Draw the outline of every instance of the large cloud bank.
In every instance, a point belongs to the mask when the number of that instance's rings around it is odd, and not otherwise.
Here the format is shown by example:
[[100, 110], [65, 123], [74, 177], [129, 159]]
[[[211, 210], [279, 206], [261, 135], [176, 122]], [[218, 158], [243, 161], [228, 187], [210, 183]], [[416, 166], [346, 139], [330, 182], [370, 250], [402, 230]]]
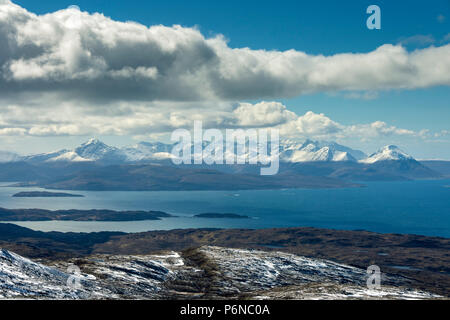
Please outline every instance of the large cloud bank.
[[329, 56], [316, 56], [293, 50], [286, 52], [230, 48], [222, 37], [206, 38], [195, 28], [155, 26], [148, 27], [132, 22], [118, 22], [99, 14], [91, 14], [73, 9], [67, 9], [44, 15], [36, 15], [6, 0], [0, 0], [0, 88], [2, 96], [42, 92], [50, 92], [62, 96], [98, 101], [137, 100], [154, 101], [161, 100], [180, 101], [260, 99], [286, 97], [320, 91], [355, 90], [376, 90], [398, 88], [420, 88], [439, 85], [450, 85], [450, 45], [426, 48], [409, 53], [400, 45], [383, 45], [374, 51], [362, 54], [352, 53]]
[[344, 91], [355, 92], [373, 92], [392, 89], [411, 89], [450, 84], [450, 45], [427, 48], [409, 52], [399, 45], [386, 44], [369, 53], [351, 53], [328, 56], [314, 55], [292, 50], [282, 52], [229, 47], [223, 37], [206, 38], [196, 28], [156, 26], [147, 27], [133, 22], [117, 22], [99, 13], [91, 14], [73, 8], [42, 15], [36, 15], [7, 0], [0, 0], [0, 136], [28, 135], [35, 136], [107, 134], [116, 135], [147, 135], [151, 133], [163, 133], [181, 127], [191, 127], [193, 119], [204, 120], [207, 126], [222, 128], [227, 127], [278, 127], [285, 136], [300, 137], [335, 138], [351, 136], [377, 137], [381, 135], [430, 135], [426, 132], [416, 132], [390, 126], [383, 122], [345, 126], [321, 114], [309, 112], [303, 115], [297, 115], [278, 102], [238, 103], [243, 100], [270, 100], [296, 96], [307, 93]]

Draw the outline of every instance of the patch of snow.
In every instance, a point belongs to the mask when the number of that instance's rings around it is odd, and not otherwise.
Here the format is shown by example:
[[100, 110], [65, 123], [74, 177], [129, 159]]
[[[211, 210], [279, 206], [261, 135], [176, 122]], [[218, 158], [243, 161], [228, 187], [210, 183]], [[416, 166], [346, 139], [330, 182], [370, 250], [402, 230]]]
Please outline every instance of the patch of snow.
[[84, 158], [80, 156], [76, 153], [73, 151], [69, 151], [58, 156], [51, 158], [45, 161], [50, 162], [66, 161], [71, 162], [87, 162], [92, 161], [92, 160]]

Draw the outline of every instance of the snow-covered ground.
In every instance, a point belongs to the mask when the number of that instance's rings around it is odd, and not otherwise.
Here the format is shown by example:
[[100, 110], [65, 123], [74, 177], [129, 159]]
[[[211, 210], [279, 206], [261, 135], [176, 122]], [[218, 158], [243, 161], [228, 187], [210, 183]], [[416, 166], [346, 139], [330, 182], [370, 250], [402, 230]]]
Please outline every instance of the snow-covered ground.
[[[55, 262], [50, 266], [35, 262], [5, 250], [0, 250], [0, 299], [7, 299], [139, 299], [192, 298], [218, 298], [291, 299], [431, 299], [439, 296], [405, 287], [403, 278], [383, 276], [381, 289], [368, 289], [366, 285], [367, 274], [364, 270], [324, 260], [307, 258], [285, 253], [235, 249], [206, 246], [195, 250], [187, 259], [177, 252], [140, 256], [98, 255], [67, 261]], [[196, 265], [193, 261], [192, 254], [205, 263]]]
[[[80, 299], [89, 298], [92, 292], [97, 292], [93, 282], [94, 278], [80, 275], [72, 282], [71, 275], [60, 270], [37, 263], [6, 250], [0, 250], [0, 299], [7, 299], [28, 298], [35, 299]], [[75, 283], [79, 280], [81, 285], [78, 289], [70, 284]]]

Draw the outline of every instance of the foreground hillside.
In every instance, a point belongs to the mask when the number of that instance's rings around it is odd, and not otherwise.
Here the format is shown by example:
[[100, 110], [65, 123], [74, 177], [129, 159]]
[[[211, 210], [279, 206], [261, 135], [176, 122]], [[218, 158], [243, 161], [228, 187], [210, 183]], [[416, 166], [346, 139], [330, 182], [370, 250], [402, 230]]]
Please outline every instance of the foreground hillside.
[[382, 276], [383, 286], [378, 289], [368, 289], [366, 283], [367, 275], [365, 270], [320, 259], [313, 259], [280, 252], [254, 251], [207, 246], [182, 252], [166, 252], [158, 254], [139, 256], [96, 255], [83, 258], [54, 262], [49, 266], [32, 261], [5, 250], [0, 250], [0, 298], [71, 299], [227, 299], [395, 299], [435, 299], [441, 297], [426, 292], [408, 288], [409, 280], [398, 276]]
[[11, 224], [0, 224], [0, 247], [33, 259], [57, 260], [80, 259], [94, 255], [152, 255], [163, 250], [181, 252], [193, 248], [210, 245], [238, 249], [252, 249], [290, 253], [315, 259], [325, 259], [360, 268], [364, 270], [371, 265], [378, 265], [383, 272], [411, 279], [410, 287], [450, 297], [450, 239], [412, 235], [384, 234], [362, 231], [346, 231], [310, 228], [269, 229], [259, 230], [228, 230], [194, 229], [150, 232], [130, 234], [103, 232], [99, 233], [76, 233], [42, 232], [34, 231]]

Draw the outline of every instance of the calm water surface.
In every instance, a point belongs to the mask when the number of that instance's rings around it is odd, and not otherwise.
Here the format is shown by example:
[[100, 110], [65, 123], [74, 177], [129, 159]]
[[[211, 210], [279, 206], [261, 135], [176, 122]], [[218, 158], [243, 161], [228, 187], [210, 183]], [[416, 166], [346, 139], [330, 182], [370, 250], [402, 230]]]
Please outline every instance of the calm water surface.
[[[42, 190], [37, 188], [18, 188], [0, 187], [0, 207], [9, 208], [76, 209], [151, 210], [160, 210], [179, 216], [158, 221], [108, 222], [75, 222], [71, 221], [31, 222], [18, 222], [17, 224], [31, 229], [45, 231], [80, 232], [107, 231], [139, 232], [153, 230], [167, 230], [179, 228], [198, 228], [203, 227], [226, 228], [259, 228], [307, 226], [350, 230], [363, 229], [377, 232], [396, 233], [409, 233], [450, 237], [450, 179], [430, 181], [387, 182], [363, 183], [368, 187], [360, 188], [311, 190], [307, 189], [299, 189], [251, 191], [127, 192], [112, 192], [74, 191], [70, 192], [84, 195], [84, 198], [12, 198], [13, 194], [22, 191]], [[207, 212], [244, 214], [253, 218], [245, 220], [237, 219], [207, 219], [193, 218], [192, 215]]]

